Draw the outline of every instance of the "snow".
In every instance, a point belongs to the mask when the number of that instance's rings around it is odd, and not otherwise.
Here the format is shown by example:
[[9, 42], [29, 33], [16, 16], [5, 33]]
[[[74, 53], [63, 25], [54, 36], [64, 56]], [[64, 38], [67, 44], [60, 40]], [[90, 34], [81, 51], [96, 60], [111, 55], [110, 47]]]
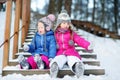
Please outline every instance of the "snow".
[[[84, 31], [80, 30], [79, 29], [79, 34], [82, 35], [84, 35], [87, 40], [89, 40], [89, 41], [94, 43], [94, 53], [90, 53], [93, 54], [97, 54], [97, 60], [101, 61], [100, 62], [101, 67], [105, 69], [105, 75], [101, 75], [95, 76], [97, 75], [91, 75], [87, 76], [85, 75], [81, 77], [78, 79], [75, 77], [77, 76], [69, 76], [67, 75], [62, 78], [54, 78], [54, 79], [49, 76], [49, 74], [34, 75], [30, 75], [24, 76], [20, 74], [10, 74], [6, 76], [2, 77], [1, 75], [2, 69], [2, 67], [0, 66], [0, 80], [36, 80], [34, 79], [39, 80], [44, 80], [42, 79], [46, 80], [119, 80], [120, 78], [120, 63], [119, 65], [120, 57], [120, 40], [113, 39], [107, 38], [98, 37]], [[4, 32], [5, 20], [4, 22], [5, 16], [5, 12], [0, 12], [0, 32], [1, 30], [0, 36], [3, 36], [0, 39], [0, 45], [4, 40]], [[2, 58], [3, 52], [3, 48], [0, 48], [0, 65], [3, 65], [2, 64]], [[16, 66], [7, 67], [7, 69], [11, 69], [11, 70], [16, 68], [19, 69], [19, 66], [18, 65]], [[87, 69], [88, 68], [93, 68], [93, 66], [85, 65]], [[95, 66], [94, 68], [99, 68]], [[85, 60], [87, 59], [82, 59]], [[90, 60], [92, 60], [91, 58]]]

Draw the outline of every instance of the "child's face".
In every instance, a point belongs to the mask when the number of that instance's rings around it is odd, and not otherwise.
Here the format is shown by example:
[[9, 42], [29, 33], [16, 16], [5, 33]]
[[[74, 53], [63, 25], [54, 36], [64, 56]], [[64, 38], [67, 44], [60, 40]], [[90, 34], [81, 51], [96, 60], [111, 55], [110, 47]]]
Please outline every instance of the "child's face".
[[42, 22], [38, 22], [38, 32], [41, 34], [45, 34], [45, 27], [43, 23]]
[[65, 30], [69, 29], [69, 25], [70, 26], [68, 22], [62, 22], [60, 25], [60, 27], [63, 29], [67, 29]]

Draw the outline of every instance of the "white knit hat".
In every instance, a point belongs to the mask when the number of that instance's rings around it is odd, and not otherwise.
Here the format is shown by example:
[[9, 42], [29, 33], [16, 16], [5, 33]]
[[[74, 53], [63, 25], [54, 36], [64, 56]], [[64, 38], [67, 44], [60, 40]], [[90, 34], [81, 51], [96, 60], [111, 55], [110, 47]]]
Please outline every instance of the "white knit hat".
[[58, 15], [57, 22], [55, 29], [56, 30], [59, 24], [61, 24], [63, 22], [67, 22], [71, 23], [71, 19], [66, 10], [62, 10], [60, 14]]

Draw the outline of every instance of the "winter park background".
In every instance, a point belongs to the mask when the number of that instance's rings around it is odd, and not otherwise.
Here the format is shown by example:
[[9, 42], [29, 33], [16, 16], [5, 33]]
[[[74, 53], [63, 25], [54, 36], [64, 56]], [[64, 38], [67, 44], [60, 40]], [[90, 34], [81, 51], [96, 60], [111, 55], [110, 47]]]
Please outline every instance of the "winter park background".
[[[119, 39], [115, 39], [103, 37], [99, 37], [90, 33], [87, 32], [80, 29], [79, 30], [79, 34], [80, 34], [84, 35], [86, 39], [94, 43], [94, 51], [97, 55], [99, 62], [100, 60], [101, 66], [101, 67], [105, 69], [105, 75], [97, 76], [95, 75], [83, 76], [78, 79], [74, 76], [69, 76], [67, 75], [62, 78], [57, 78], [57, 80], [120, 80], [120, 63], [119, 65], [120, 57], [120, 41]], [[92, 15], [89, 11], [89, 10], [93, 9], [94, 5], [93, 6], [94, 1], [96, 1], [96, 5], [98, 9], [96, 9], [95, 17], [94, 22], [95, 23], [105, 27], [105, 28], [109, 28], [109, 30], [113, 30], [114, 28], [114, 24], [113, 24], [115, 20], [114, 19], [114, 14], [111, 12], [115, 9], [113, 9], [113, 4], [110, 2], [116, 1], [114, 0], [73, 0], [72, 10], [71, 17], [73, 19], [82, 20], [86, 20], [91, 21], [92, 19]], [[43, 80], [41, 79], [48, 80], [52, 80], [54, 79], [50, 78], [49, 74], [39, 75], [35, 75], [29, 76], [31, 75], [25, 76], [24, 76], [20, 74], [11, 74], [3, 77], [1, 76], [2, 72], [2, 61], [3, 51], [3, 47], [1, 47], [0, 50], [0, 80], [35, 80]], [[46, 6], [48, 6], [49, 2], [49, 0], [31, 0], [31, 8], [33, 12], [37, 12], [40, 14], [46, 14], [48, 9]], [[4, 41], [4, 37], [5, 23], [5, 15], [6, 15], [5, 11], [1, 10], [0, 13], [0, 38], [0, 44]], [[100, 3], [103, 3], [100, 1], [104, 1], [105, 9], [105, 13], [106, 17], [102, 17], [104, 18], [103, 20], [105, 21], [101, 22], [99, 19], [101, 15], [102, 14], [98, 14], [101, 8]], [[89, 7], [81, 10], [83, 12], [75, 11], [75, 5], [82, 5], [84, 6], [88, 3], [86, 2], [89, 1], [88, 6]], [[120, 7], [118, 7], [118, 12], [117, 16], [118, 24], [118, 33], [120, 36], [120, 11]], [[10, 44], [11, 50], [10, 48], [10, 53], [12, 53], [13, 40], [11, 38]], [[35, 20], [33, 20], [34, 15], [35, 14], [31, 13], [31, 23], [35, 23]], [[89, 14], [88, 18], [84, 15], [85, 10], [86, 10], [88, 9]], [[12, 14], [12, 20], [13, 22], [14, 17], [14, 9], [15, 5], [13, 5]], [[11, 35], [12, 35], [14, 31], [13, 26], [14, 25], [13, 23], [12, 21], [11, 27]], [[119, 2], [117, 3], [120, 4], [120, 0], [116, 0]], [[76, 17], [77, 14], [81, 14], [80, 15]], [[77, 4], [77, 1], [79, 1], [79, 3]], [[8, 58], [11, 59], [11, 57]], [[58, 13], [57, 11], [56, 14]], [[55, 0], [57, 1], [59, 0]], [[79, 9], [81, 9], [80, 7]], [[43, 5], [40, 5], [41, 4]]]

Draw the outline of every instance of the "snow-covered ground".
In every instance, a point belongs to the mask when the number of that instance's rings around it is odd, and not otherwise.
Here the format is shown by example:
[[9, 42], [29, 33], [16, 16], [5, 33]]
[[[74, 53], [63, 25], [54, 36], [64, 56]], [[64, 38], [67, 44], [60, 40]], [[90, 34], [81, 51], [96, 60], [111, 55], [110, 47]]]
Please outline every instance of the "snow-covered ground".
[[[62, 78], [58, 78], [54, 79], [50, 78], [49, 74], [39, 75], [32, 75], [24, 76], [20, 74], [12, 74], [2, 77], [1, 74], [2, 70], [0, 65], [0, 79], [1, 80], [36, 80], [34, 79], [39, 80], [43, 80], [41, 79], [48, 80], [57, 80], [55, 79], [60, 80], [119, 80], [120, 78], [120, 65], [118, 61], [120, 61], [120, 40], [118, 40], [107, 38], [98, 37], [88, 33], [81, 30], [79, 30], [79, 33], [87, 37], [86, 38], [86, 39], [94, 43], [94, 51], [97, 55], [98, 60], [100, 61], [101, 67], [103, 67], [105, 70], [105, 75], [99, 76], [93, 75], [87, 76], [83, 76], [78, 79], [74, 76], [69, 76], [67, 75]], [[0, 29], [1, 33], [0, 34], [1, 38], [0, 39], [0, 45], [3, 42], [4, 38], [4, 33], [5, 19], [4, 21], [5, 17], [5, 12], [0, 12]], [[0, 64], [1, 66], [2, 64], [2, 60], [3, 50], [4, 49], [0, 48]]]

